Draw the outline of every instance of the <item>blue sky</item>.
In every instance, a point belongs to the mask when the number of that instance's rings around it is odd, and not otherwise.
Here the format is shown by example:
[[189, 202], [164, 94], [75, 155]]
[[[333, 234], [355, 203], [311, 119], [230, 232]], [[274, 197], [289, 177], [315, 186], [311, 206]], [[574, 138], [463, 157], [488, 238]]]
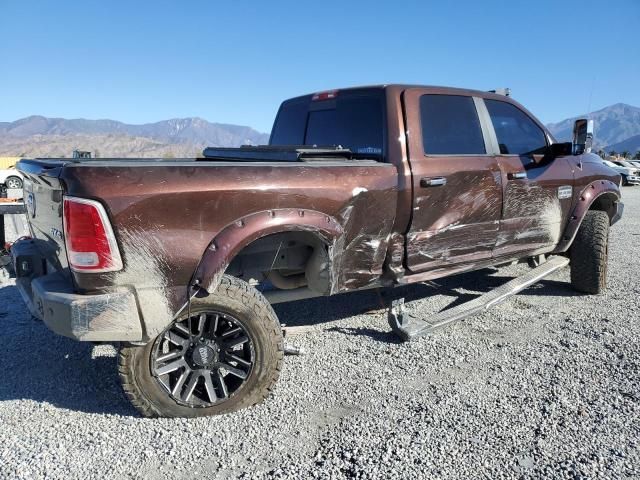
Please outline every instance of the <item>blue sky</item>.
[[268, 132], [278, 105], [284, 98], [325, 89], [373, 83], [412, 83], [488, 89], [505, 86], [512, 87], [513, 95], [545, 122], [556, 121], [618, 102], [640, 105], [640, 0], [537, 0], [403, 1], [383, 2], [342, 0], [338, 2], [270, 1], [70, 1], [0, 0], [0, 121], [10, 121], [33, 114], [71, 118], [110, 118], [136, 124], [178, 117], [198, 116], [211, 121], [248, 125]]

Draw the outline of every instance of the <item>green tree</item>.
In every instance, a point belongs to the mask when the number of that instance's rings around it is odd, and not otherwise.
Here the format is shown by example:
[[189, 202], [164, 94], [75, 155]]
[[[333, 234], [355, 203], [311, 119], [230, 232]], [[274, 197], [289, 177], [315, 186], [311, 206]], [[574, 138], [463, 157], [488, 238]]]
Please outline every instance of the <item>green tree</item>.
[[638, 150], [635, 155], [634, 158], [634, 160], [640, 160], [640, 150]]
[[612, 150], [609, 152], [609, 156], [615, 157], [617, 154], [618, 153], [614, 150]]
[[606, 157], [606, 153], [603, 149], [599, 149], [597, 152], [597, 156], [598, 155], [603, 159], [607, 158]]
[[630, 157], [630, 152], [625, 150], [621, 154], [624, 159], [628, 159], [626, 158]]

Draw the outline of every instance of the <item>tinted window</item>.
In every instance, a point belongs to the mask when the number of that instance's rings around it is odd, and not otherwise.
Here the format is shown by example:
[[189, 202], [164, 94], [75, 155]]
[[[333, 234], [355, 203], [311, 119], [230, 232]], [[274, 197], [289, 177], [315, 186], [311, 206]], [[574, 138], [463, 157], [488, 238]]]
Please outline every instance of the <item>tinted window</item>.
[[337, 99], [316, 101], [312, 101], [310, 97], [305, 97], [302, 102], [284, 102], [274, 126], [270, 143], [272, 145], [297, 145], [340, 146], [351, 149], [353, 152], [377, 155], [382, 155], [384, 128], [382, 94], [355, 94], [347, 92], [339, 93]]
[[484, 141], [476, 109], [472, 97], [444, 95], [423, 95], [420, 99], [420, 110], [424, 150], [426, 154], [486, 154]]
[[512, 104], [495, 100], [484, 100], [492, 121], [496, 133], [501, 154], [515, 154], [519, 155], [535, 153], [543, 153], [547, 145], [545, 135], [542, 129], [526, 114]]
[[308, 105], [308, 101], [296, 99], [297, 100], [284, 102], [277, 116], [271, 135], [270, 144], [277, 145], [302, 145], [306, 124], [306, 120]]
[[381, 153], [383, 128], [382, 107], [380, 98], [364, 96], [341, 99], [338, 99], [336, 108], [325, 110], [318, 110], [309, 112], [305, 144], [322, 146], [335, 145], [341, 145], [356, 151], [368, 151], [367, 149]]

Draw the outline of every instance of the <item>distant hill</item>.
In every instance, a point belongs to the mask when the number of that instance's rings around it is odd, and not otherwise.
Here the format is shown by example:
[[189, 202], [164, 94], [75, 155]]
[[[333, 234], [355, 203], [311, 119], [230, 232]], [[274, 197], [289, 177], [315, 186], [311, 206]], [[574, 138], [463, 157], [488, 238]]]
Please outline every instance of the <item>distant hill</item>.
[[640, 150], [640, 135], [636, 135], [617, 143], [608, 146], [604, 149], [608, 154], [611, 150], [617, 152], [618, 154], [627, 151], [633, 155]]
[[245, 144], [264, 144], [268, 142], [268, 135], [257, 131], [249, 127], [228, 124], [212, 123], [200, 118], [190, 118], [172, 119], [148, 124], [134, 125], [112, 120], [97, 120], [50, 118], [39, 116], [31, 116], [12, 122], [0, 122], [0, 155], [39, 156], [69, 156], [74, 149], [98, 151], [99, 156], [196, 156], [206, 146], [236, 147]]
[[[613, 147], [634, 137], [640, 135], [640, 108], [622, 103], [618, 103], [592, 113], [589, 117], [595, 120], [595, 127], [594, 144], [599, 147], [604, 147], [608, 151]], [[567, 119], [560, 122], [548, 124], [547, 126], [553, 135], [560, 141], [570, 141], [572, 137], [573, 124], [576, 118], [587, 118], [586, 114], [579, 116]], [[636, 152], [632, 149], [626, 148], [625, 150]], [[618, 152], [620, 147], [613, 148]]]
[[179, 143], [171, 144], [144, 137], [135, 137], [122, 134], [95, 135], [73, 134], [71, 135], [37, 135], [18, 137], [0, 136], [0, 156], [12, 154], [21, 157], [70, 157], [75, 149], [91, 151], [95, 157], [195, 157], [200, 155], [203, 147], [190, 143]]

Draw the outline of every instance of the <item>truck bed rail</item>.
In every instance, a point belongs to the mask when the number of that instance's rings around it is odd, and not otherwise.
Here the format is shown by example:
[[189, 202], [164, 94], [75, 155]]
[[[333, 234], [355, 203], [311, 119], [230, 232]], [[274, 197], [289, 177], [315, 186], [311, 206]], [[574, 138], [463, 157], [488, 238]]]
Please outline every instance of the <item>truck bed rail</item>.
[[372, 155], [363, 156], [362, 154], [357, 154], [348, 149], [340, 147], [320, 147], [298, 146], [294, 145], [292, 146], [244, 146], [237, 148], [209, 147], [204, 149], [203, 154], [205, 158], [200, 160], [212, 160], [255, 161], [273, 161], [292, 162], [309, 160], [328, 159], [362, 159], [367, 158], [371, 159]]

